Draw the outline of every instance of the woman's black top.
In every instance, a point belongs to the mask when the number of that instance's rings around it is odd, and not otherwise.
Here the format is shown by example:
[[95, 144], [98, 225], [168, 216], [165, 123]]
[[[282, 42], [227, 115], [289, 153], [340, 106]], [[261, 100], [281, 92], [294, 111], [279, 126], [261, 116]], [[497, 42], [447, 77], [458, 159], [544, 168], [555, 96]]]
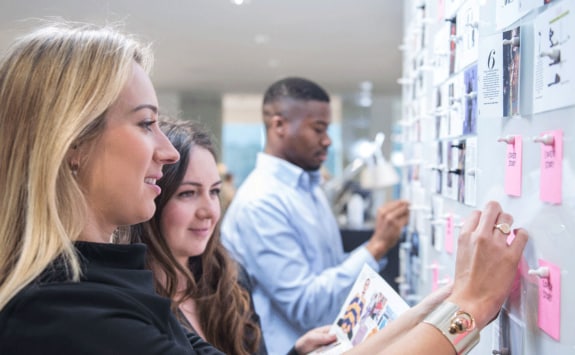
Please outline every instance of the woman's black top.
[[223, 354], [195, 334], [184, 330], [170, 310], [170, 300], [155, 294], [151, 271], [145, 269], [146, 246], [142, 244], [122, 245], [77, 242], [76, 246], [82, 261], [83, 274], [80, 282], [71, 282], [63, 262], [57, 260], [39, 277], [15, 296], [0, 312], [0, 355], [23, 354], [92, 354], [96, 355], [115, 354], [163, 354]]

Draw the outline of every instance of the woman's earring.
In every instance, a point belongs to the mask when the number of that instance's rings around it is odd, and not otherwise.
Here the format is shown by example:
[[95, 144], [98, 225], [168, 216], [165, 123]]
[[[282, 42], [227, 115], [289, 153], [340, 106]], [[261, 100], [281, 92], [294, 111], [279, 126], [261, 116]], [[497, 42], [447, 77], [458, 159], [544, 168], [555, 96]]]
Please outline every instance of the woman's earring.
[[72, 174], [76, 177], [78, 172], [79, 164], [79, 163], [74, 161], [70, 163], [70, 167]]

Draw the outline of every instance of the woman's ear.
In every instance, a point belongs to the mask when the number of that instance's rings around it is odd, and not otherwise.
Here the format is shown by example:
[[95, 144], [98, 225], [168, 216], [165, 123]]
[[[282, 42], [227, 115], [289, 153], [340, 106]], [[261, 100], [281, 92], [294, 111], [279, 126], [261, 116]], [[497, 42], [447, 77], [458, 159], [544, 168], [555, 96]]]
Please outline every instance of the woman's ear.
[[70, 170], [74, 176], [77, 176], [80, 164], [80, 149], [79, 149], [77, 144], [73, 144], [69, 149], [67, 154], [66, 155], [66, 160], [70, 169]]

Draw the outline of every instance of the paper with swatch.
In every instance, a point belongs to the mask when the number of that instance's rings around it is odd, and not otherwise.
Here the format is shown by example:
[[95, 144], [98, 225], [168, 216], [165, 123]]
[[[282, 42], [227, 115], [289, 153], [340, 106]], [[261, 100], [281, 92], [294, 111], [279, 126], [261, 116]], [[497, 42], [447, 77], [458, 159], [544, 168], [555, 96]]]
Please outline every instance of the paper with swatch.
[[334, 355], [341, 354], [370, 337], [409, 309], [409, 306], [400, 296], [379, 274], [365, 263], [357, 279], [349, 293], [337, 317], [331, 327], [329, 332], [337, 335], [337, 340], [333, 343], [313, 351], [308, 355]]

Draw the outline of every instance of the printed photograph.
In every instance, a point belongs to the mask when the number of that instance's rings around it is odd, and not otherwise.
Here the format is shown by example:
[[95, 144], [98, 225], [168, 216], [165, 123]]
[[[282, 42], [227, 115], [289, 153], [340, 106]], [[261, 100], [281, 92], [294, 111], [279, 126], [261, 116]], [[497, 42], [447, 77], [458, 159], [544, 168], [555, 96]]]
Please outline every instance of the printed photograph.
[[466, 70], [464, 74], [464, 81], [466, 97], [465, 102], [465, 117], [463, 127], [463, 134], [476, 134], [477, 105], [477, 65], [473, 65]]
[[520, 51], [520, 28], [516, 27], [511, 30], [503, 32], [503, 116], [507, 117], [515, 116], [519, 114], [519, 92], [520, 78], [519, 78], [521, 58]]

